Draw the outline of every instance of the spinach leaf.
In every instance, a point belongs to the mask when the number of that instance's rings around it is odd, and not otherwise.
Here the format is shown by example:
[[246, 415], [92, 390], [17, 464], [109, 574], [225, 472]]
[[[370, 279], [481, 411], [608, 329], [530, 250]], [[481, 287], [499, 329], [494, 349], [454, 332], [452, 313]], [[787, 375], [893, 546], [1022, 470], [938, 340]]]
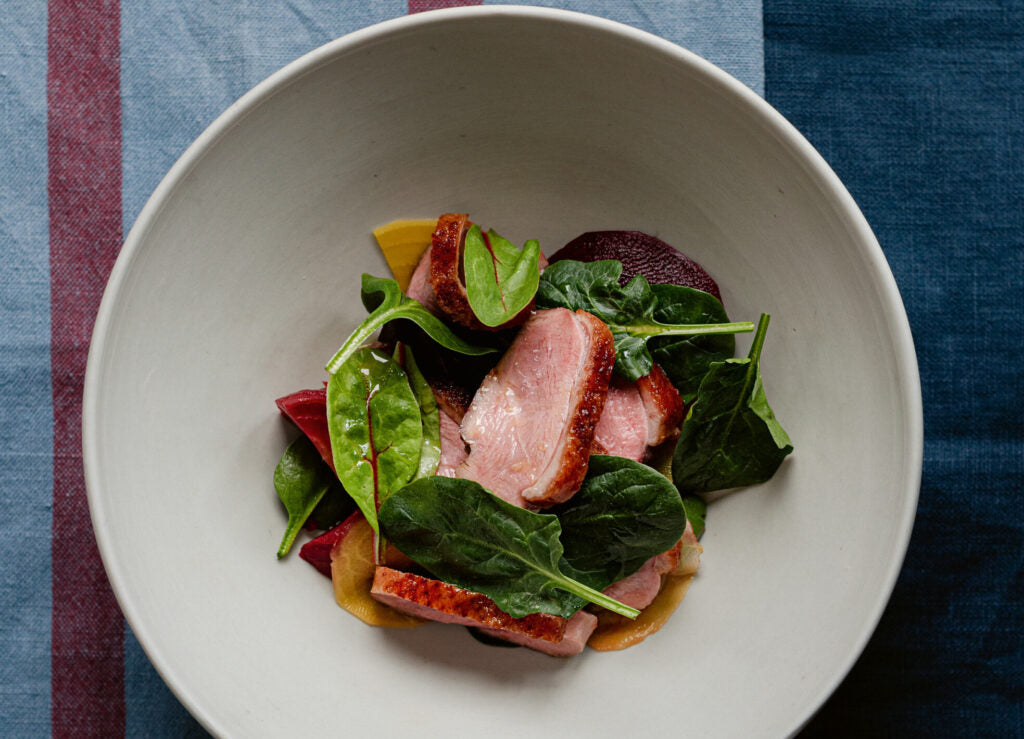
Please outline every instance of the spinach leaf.
[[554, 515], [534, 513], [508, 503], [487, 491], [476, 482], [459, 478], [429, 477], [416, 480], [392, 494], [381, 506], [379, 516], [382, 531], [399, 549], [437, 577], [452, 584], [487, 595], [504, 611], [517, 618], [540, 611], [570, 618], [587, 600], [627, 617], [635, 618], [638, 612], [573, 579], [565, 573], [569, 568], [562, 557], [561, 526]]
[[441, 458], [440, 425], [440, 415], [433, 391], [418, 368], [411, 347], [401, 342], [396, 346], [395, 358], [405, 371], [420, 411], [422, 431], [423, 433], [418, 468], [413, 478], [430, 476], [436, 473]]
[[690, 523], [695, 536], [699, 541], [705, 530], [707, 504], [702, 498], [693, 495], [689, 495], [682, 498], [683, 505], [687, 519]]
[[395, 280], [363, 274], [362, 279], [361, 296], [363, 304], [371, 313], [354, 331], [326, 365], [327, 372], [334, 374], [354, 352], [376, 331], [391, 321], [402, 318], [412, 321], [422, 328], [434, 341], [451, 350], [468, 355], [479, 355], [494, 352], [493, 348], [475, 346], [458, 337], [444, 323], [416, 301], [404, 295]]
[[292, 546], [297, 535], [301, 530], [330, 487], [334, 476], [310, 440], [303, 435], [291, 443], [284, 452], [274, 471], [274, 487], [287, 512], [288, 520], [285, 532], [277, 553], [278, 558], [285, 556]]
[[[643, 275], [637, 275], [624, 286], [617, 284], [623, 266], [616, 260], [585, 262], [563, 260], [550, 265], [541, 276], [537, 294], [537, 306], [541, 308], [562, 307], [590, 312], [608, 325], [614, 338], [616, 353], [615, 371], [630, 380], [636, 380], [650, 373], [654, 364], [646, 342], [655, 337], [681, 336], [685, 337], [731, 334], [751, 331], [755, 327], [750, 322], [685, 324], [679, 323], [663, 323], [654, 316], [659, 305], [656, 295]], [[672, 296], [681, 304], [684, 300], [681, 294]]]
[[377, 539], [377, 555], [383, 550], [384, 542], [378, 526], [377, 511], [387, 496], [410, 480], [418, 469], [423, 434], [420, 410], [406, 375], [399, 365], [377, 349], [363, 348], [353, 353], [330, 378], [327, 388], [327, 415], [334, 463], [337, 475], [372, 527]]
[[[733, 357], [735, 349], [735, 337], [730, 334], [715, 335], [654, 337], [648, 345], [653, 359], [659, 364], [679, 392], [684, 403], [689, 403], [694, 400], [700, 382], [713, 362], [726, 360]], [[666, 324], [705, 324], [728, 323], [729, 319], [721, 302], [711, 294], [683, 286], [666, 284], [658, 284], [650, 286], [657, 302], [653, 315], [656, 321]]]
[[680, 494], [667, 478], [652, 468], [625, 458], [603, 455], [591, 455], [586, 477], [580, 489], [569, 501], [551, 509], [561, 524], [565, 559], [582, 575], [581, 579], [595, 589], [601, 589], [635, 572], [649, 559], [668, 550], [677, 543], [685, 530], [686, 518]]
[[349, 496], [331, 470], [332, 483], [310, 516], [306, 526], [313, 524], [316, 529], [326, 530], [332, 528], [350, 515], [356, 507], [353, 499]]
[[707, 375], [700, 384], [696, 400], [683, 424], [673, 460], [673, 480], [683, 494], [705, 492], [764, 482], [774, 474], [783, 460], [793, 449], [790, 439], [776, 419], [766, 399], [759, 368], [759, 361], [770, 316], [762, 314], [748, 358], [713, 363]]
[[463, 256], [466, 292], [470, 306], [479, 321], [488, 327], [497, 327], [511, 320], [530, 304], [536, 292], [540, 275], [538, 261], [540, 250], [539, 242], [535, 239], [527, 241], [522, 250], [492, 230], [485, 235], [479, 226], [475, 224], [466, 231]]

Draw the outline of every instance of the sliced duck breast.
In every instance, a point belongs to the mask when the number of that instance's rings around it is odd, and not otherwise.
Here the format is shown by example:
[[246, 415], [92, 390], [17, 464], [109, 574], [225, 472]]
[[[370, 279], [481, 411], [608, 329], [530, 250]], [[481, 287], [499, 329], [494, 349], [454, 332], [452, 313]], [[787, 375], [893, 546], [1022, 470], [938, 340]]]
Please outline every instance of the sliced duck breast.
[[594, 431], [603, 410], [615, 354], [611, 332], [604, 323], [589, 313], [559, 308], [534, 312], [496, 367], [484, 378], [462, 422], [462, 436], [470, 448], [469, 456], [456, 472], [458, 477], [474, 480], [505, 500], [519, 506], [556, 504], [567, 500], [579, 489], [586, 473]]
[[685, 406], [678, 391], [658, 364], [654, 363], [651, 373], [635, 382], [641, 396], [647, 415], [647, 446], [655, 446], [678, 435], [685, 411]]
[[430, 281], [431, 259], [431, 247], [428, 247], [422, 256], [411, 276], [409, 284], [406, 291], [406, 295], [422, 304], [427, 310], [436, 315], [440, 315], [441, 310], [438, 306], [432, 285]]
[[[377, 566], [370, 595], [378, 601], [409, 615], [441, 622], [482, 628], [490, 634], [559, 656], [579, 653], [596, 624], [596, 618], [592, 624], [588, 618], [577, 619], [578, 614], [569, 620], [552, 614], [536, 613], [519, 618], [515, 618], [504, 612], [487, 596], [434, 579], [381, 566]], [[568, 634], [570, 643], [562, 644]], [[585, 632], [581, 642], [579, 637]]]
[[701, 549], [688, 520], [686, 527], [680, 540], [671, 549], [648, 560], [639, 570], [606, 588], [604, 594], [634, 608], [641, 609], [646, 608], [660, 592], [662, 581], [662, 575], [673, 573], [682, 575], [695, 573], [699, 566], [699, 557]]
[[613, 376], [610, 383], [604, 407], [596, 428], [591, 453], [613, 455], [641, 462], [647, 449], [648, 427], [647, 409], [636, 384], [618, 376]]
[[468, 455], [466, 445], [461, 436], [459, 425], [443, 408], [439, 410], [440, 422], [440, 446], [441, 458], [436, 472], [437, 476], [456, 477], [455, 471]]

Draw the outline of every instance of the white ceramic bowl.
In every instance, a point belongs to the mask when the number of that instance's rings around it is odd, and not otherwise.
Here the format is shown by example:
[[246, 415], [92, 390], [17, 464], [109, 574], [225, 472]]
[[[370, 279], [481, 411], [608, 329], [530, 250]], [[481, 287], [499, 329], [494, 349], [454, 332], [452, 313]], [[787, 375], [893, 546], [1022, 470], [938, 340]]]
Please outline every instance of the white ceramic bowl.
[[[565, 12], [518, 8], [476, 8], [407, 17], [354, 33], [301, 58], [248, 93], [201, 136], [161, 183], [135, 224], [113, 272], [96, 324], [86, 381], [84, 447], [91, 512], [104, 560], [124, 613], [162, 676], [207, 729], [222, 735], [446, 736], [468, 727], [495, 736], [575, 735], [779, 736], [796, 731], [833, 690], [859, 654], [882, 612], [901, 564], [915, 511], [922, 451], [920, 390], [911, 338], [897, 288], [871, 231], [841, 183], [805, 140], [760, 98], [711, 64], [661, 39], [615, 23]], [[364, 313], [357, 295], [359, 273], [388, 274], [369, 231], [396, 217], [433, 217], [444, 211], [463, 211], [518, 241], [537, 236], [549, 254], [581, 231], [626, 228], [654, 233], [698, 260], [717, 278], [734, 320], [773, 314], [762, 366], [771, 402], [797, 447], [772, 482], [716, 502], [709, 513], [703, 567], [681, 608], [663, 631], [632, 650], [558, 660], [525, 650], [497, 650], [477, 644], [463, 629], [433, 625], [409, 632], [371, 629], [335, 606], [328, 581], [295, 556], [274, 561], [285, 519], [271, 485], [272, 469], [291, 431], [273, 406], [276, 397], [323, 381], [322, 365]]]

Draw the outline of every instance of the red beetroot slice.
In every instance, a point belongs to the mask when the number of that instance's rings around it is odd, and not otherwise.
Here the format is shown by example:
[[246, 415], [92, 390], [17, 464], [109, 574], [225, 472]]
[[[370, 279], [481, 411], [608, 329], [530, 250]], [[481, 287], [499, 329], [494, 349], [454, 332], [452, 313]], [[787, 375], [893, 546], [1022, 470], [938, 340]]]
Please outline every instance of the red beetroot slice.
[[637, 274], [641, 274], [652, 284], [678, 284], [707, 292], [722, 300], [718, 285], [700, 265], [670, 245], [653, 236], [637, 231], [600, 231], [585, 233], [572, 240], [550, 258], [551, 263], [568, 259], [587, 262], [611, 259], [621, 261], [623, 268], [619, 283], [624, 285]]
[[348, 533], [362, 517], [362, 513], [358, 510], [333, 528], [304, 544], [299, 551], [299, 556], [308, 562], [329, 579], [331, 578], [331, 551]]
[[315, 389], [311, 390], [302, 390], [275, 400], [279, 410], [297, 426], [310, 440], [328, 465], [334, 470], [333, 456], [328, 427], [326, 407], [326, 389]]

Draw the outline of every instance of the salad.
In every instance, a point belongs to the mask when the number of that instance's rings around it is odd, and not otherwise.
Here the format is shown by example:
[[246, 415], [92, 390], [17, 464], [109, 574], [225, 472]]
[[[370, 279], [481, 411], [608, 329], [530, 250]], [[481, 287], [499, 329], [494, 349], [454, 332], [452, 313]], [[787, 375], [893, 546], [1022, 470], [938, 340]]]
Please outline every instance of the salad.
[[[327, 362], [325, 386], [278, 398], [278, 408], [303, 433], [284, 450], [273, 483], [288, 517], [277, 557], [286, 556], [302, 530], [324, 531], [301, 546], [300, 556], [331, 579], [338, 604], [370, 625], [407, 628], [434, 621], [467, 626], [481, 642], [525, 646], [557, 656], [629, 647], [660, 629], [679, 603], [699, 565], [708, 493], [764, 482], [794, 448], [766, 399], [759, 366], [769, 319], [733, 323], [725, 312], [717, 284], [700, 266], [654, 236], [628, 231], [586, 232], [547, 259], [534, 239], [519, 247], [460, 214], [451, 212], [431, 221], [396, 221], [374, 231], [394, 278], [362, 275], [361, 298], [368, 315]], [[749, 354], [734, 359], [736, 333], [755, 332]]]

